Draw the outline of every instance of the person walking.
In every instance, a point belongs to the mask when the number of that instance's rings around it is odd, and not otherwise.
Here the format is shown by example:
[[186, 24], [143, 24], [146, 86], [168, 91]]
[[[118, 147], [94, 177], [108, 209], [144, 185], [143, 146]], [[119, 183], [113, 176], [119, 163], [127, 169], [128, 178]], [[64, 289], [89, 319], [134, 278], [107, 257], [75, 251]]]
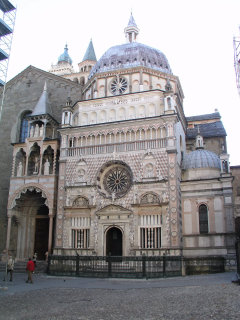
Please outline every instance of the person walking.
[[[11, 254], [9, 254], [7, 262], [7, 273], [6, 278], [8, 278], [8, 274], [10, 273], [10, 281], [14, 280], [13, 279], [14, 262], [14, 260]], [[5, 281], [5, 276], [3, 280]]]
[[31, 282], [29, 283], [33, 283], [32, 277], [32, 273], [33, 273], [35, 269], [35, 265], [32, 259], [30, 257], [26, 267], [26, 271], [28, 272], [28, 278], [26, 282], [26, 283]]

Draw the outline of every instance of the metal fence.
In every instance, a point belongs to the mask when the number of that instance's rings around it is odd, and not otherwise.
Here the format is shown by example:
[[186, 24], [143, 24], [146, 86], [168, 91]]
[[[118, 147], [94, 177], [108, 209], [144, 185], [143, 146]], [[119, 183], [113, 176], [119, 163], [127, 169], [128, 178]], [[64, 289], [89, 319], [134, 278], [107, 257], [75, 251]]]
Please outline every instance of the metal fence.
[[131, 256], [127, 257], [107, 256], [70, 256], [50, 255], [48, 261], [48, 273], [52, 275], [67, 276], [90, 277], [96, 277], [135, 278], [155, 278], [179, 276], [183, 274], [192, 275], [190, 274], [211, 273], [224, 272], [225, 268], [225, 258], [220, 256], [185, 258], [178, 256], [139, 256], [135, 257]]
[[188, 275], [200, 274], [205, 273], [217, 273], [224, 272], [225, 270], [226, 259], [224, 257], [218, 256], [211, 256], [207, 257], [204, 257], [184, 258], [184, 262], [185, 272]]
[[236, 251], [236, 256], [237, 268], [237, 272], [240, 277], [240, 241], [238, 241], [240, 240], [236, 241], [235, 245]]
[[182, 275], [182, 261], [181, 257], [177, 256], [148, 257], [144, 256], [136, 257], [92, 256], [58, 256], [50, 255], [48, 261], [48, 273], [52, 275], [88, 277], [104, 277], [127, 278], [156, 278], [178, 276]]

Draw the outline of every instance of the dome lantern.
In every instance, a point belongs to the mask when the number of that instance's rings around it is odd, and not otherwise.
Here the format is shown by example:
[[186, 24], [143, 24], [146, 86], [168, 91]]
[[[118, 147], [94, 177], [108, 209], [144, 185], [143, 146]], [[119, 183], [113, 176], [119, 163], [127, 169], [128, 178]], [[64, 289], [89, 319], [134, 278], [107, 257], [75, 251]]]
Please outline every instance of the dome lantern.
[[64, 50], [64, 53], [59, 56], [58, 60], [58, 64], [61, 63], [66, 63], [66, 62], [70, 64], [71, 66], [72, 64], [72, 60], [68, 53], [68, 47], [66, 43]]
[[128, 43], [136, 42], [137, 41], [137, 37], [139, 33], [139, 30], [137, 26], [133, 17], [132, 12], [129, 20], [128, 25], [125, 29], [124, 31], [127, 42]]
[[200, 149], [204, 149], [204, 146], [203, 137], [200, 133], [200, 130], [198, 126], [198, 133], [196, 137], [195, 146], [196, 150]]

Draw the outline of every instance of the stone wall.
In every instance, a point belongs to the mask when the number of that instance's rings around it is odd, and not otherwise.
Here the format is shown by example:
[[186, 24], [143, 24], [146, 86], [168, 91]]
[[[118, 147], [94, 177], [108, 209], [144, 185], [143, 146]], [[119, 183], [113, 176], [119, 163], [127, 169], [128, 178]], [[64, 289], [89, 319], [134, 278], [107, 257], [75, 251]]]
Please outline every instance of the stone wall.
[[13, 148], [11, 144], [12, 143], [18, 142], [20, 127], [20, 118], [24, 111], [33, 110], [43, 90], [45, 81], [46, 81], [48, 95], [55, 119], [60, 122], [61, 118], [61, 110], [67, 100], [68, 96], [70, 96], [73, 102], [80, 100], [81, 96], [81, 88], [78, 84], [30, 66], [21, 73], [7, 83], [5, 94], [2, 117], [0, 129], [0, 135], [1, 139], [0, 148], [1, 159], [0, 166], [0, 252], [4, 249], [6, 240], [6, 227], [7, 221], [6, 217], [7, 211], [7, 203], [9, 188], [9, 179], [11, 174], [12, 164], [12, 156]]

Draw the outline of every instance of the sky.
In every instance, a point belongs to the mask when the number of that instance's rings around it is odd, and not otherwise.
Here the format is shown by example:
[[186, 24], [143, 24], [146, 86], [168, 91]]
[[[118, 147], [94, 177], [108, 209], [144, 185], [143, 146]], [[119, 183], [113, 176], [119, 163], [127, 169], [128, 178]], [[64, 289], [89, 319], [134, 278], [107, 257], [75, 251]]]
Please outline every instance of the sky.
[[233, 36], [240, 38], [240, 0], [150, 0], [146, 1], [132, 0], [123, 0], [119, 1], [101, 0], [84, 1], [76, 0], [11, 0], [13, 4], [17, 6], [17, 13], [8, 72], [8, 81], [30, 65], [48, 71], [52, 64], [56, 64], [59, 55], [63, 53], [64, 47], [67, 42], [74, 68], [78, 71], [77, 64], [81, 62], [91, 38], [98, 59], [112, 46], [125, 43], [124, 29], [127, 25], [132, 10], [135, 21], [140, 31], [138, 41], [145, 44], [158, 49], [166, 55], [174, 75], [178, 76], [185, 96], [184, 103], [185, 116], [213, 113], [216, 108], [220, 112], [224, 126], [227, 132], [228, 153], [230, 154], [230, 165], [240, 165], [240, 150], [239, 146], [240, 132], [240, 96], [237, 91], [234, 63]]

